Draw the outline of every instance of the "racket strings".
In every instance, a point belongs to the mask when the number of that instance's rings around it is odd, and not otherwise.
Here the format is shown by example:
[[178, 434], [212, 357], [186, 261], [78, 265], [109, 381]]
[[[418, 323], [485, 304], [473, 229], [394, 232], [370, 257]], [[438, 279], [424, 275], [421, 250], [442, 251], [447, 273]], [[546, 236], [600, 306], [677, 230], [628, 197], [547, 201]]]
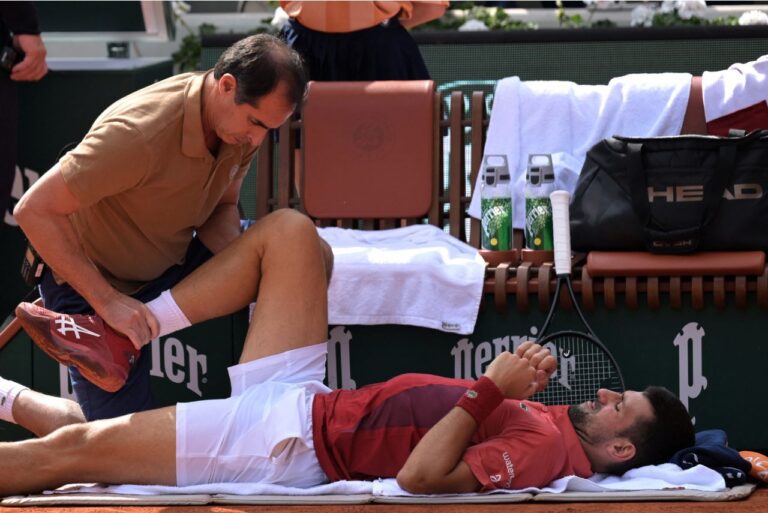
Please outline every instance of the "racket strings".
[[620, 371], [610, 355], [600, 342], [585, 334], [570, 332], [565, 333], [556, 333], [542, 339], [540, 343], [549, 349], [552, 354], [556, 356], [558, 367], [545, 390], [532, 396], [531, 400], [550, 405], [561, 404], [576, 404], [594, 399], [598, 389], [605, 388], [622, 392], [624, 389]]

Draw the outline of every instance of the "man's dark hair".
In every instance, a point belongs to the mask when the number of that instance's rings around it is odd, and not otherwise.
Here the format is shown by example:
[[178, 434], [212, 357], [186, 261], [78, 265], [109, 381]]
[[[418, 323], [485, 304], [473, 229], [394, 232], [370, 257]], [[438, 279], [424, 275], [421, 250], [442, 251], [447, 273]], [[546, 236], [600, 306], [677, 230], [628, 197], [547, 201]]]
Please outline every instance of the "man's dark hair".
[[646, 419], [632, 426], [620, 435], [628, 438], [636, 447], [635, 456], [630, 460], [612, 465], [607, 471], [613, 474], [620, 475], [631, 469], [647, 465], [654, 465], [668, 462], [677, 451], [695, 445], [695, 439], [694, 428], [686, 408], [678, 398], [666, 388], [658, 386], [649, 386], [642, 392], [650, 402], [655, 416], [651, 419]]
[[288, 85], [287, 98], [293, 104], [300, 105], [305, 96], [308, 78], [302, 59], [298, 53], [276, 37], [266, 34], [257, 34], [238, 41], [222, 53], [214, 68], [213, 75], [218, 81], [226, 72], [237, 78], [237, 87], [235, 98], [237, 104], [247, 103], [254, 104], [259, 98], [272, 92], [281, 81]]

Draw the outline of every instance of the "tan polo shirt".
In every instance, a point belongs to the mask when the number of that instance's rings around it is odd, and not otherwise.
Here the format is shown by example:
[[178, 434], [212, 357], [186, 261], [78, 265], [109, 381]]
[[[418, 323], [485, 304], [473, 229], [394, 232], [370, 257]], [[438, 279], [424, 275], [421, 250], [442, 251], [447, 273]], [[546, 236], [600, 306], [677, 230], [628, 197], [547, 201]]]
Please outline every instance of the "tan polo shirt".
[[86, 254], [117, 289], [127, 293], [135, 292], [145, 283], [156, 278], [171, 266], [182, 263], [196, 228], [204, 224], [232, 182], [244, 176], [255, 151], [253, 147], [222, 144], [216, 157], [210, 154], [205, 144], [201, 114], [201, 92], [206, 73], [188, 73], [172, 77], [133, 93], [114, 103], [101, 114], [81, 143], [61, 159], [60, 166], [65, 183], [83, 207], [70, 216]]

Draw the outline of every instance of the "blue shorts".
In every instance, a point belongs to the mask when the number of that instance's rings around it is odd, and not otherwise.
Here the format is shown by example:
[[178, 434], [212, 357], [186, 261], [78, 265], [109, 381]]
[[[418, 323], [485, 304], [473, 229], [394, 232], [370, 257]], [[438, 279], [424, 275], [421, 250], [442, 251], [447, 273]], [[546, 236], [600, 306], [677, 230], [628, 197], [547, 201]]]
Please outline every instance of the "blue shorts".
[[[137, 365], [133, 368], [124, 387], [114, 393], [109, 393], [90, 383], [73, 367], [69, 368], [70, 377], [76, 398], [87, 420], [111, 418], [126, 414], [154, 408], [154, 400], [151, 389], [149, 372], [151, 365], [150, 344], [143, 348]], [[190, 244], [183, 264], [172, 266], [156, 279], [148, 283], [139, 291], [131, 296], [138, 300], [146, 303], [157, 297], [164, 291], [174, 286], [212, 256], [211, 252], [195, 237]], [[40, 293], [44, 300], [45, 307], [56, 312], [74, 314], [93, 314], [93, 308], [68, 284], [57, 285], [50, 270], [45, 270], [40, 287]]]

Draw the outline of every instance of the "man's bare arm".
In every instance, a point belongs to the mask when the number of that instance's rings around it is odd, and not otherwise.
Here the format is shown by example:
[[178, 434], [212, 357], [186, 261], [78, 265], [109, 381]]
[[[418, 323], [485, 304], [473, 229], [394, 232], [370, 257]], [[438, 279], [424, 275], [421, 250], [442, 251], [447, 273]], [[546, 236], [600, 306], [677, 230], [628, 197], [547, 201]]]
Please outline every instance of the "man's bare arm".
[[[462, 458], [472, 436], [478, 426], [474, 418], [462, 408], [454, 407], [448, 414], [430, 429], [413, 450], [397, 477], [398, 484], [408, 492], [425, 494], [438, 493], [462, 493], [479, 491], [481, 485]], [[555, 367], [555, 360], [548, 351], [533, 343], [527, 342], [519, 347], [515, 354], [507, 352], [500, 354], [488, 367], [484, 375], [495, 384], [506, 398], [523, 399], [544, 388]]]
[[481, 483], [476, 479], [468, 465], [461, 459], [477, 426], [475, 419], [462, 408], [454, 407], [448, 414], [430, 429], [413, 450], [397, 477], [397, 481], [400, 487], [409, 492], [422, 494], [445, 493], [466, 493], [479, 491]]
[[243, 179], [242, 178], [233, 182], [224, 193], [211, 215], [202, 226], [197, 229], [197, 235], [202, 243], [214, 254], [218, 253], [226, 247], [240, 235], [240, 214], [237, 206]]
[[119, 292], [110, 285], [85, 255], [68, 216], [79, 209], [80, 205], [65, 183], [60, 168], [58, 163], [24, 194], [14, 210], [14, 216], [27, 237], [46, 263], [65, 281], [79, 293], [110, 326], [129, 337], [136, 347], [140, 347], [153, 338], [159, 331], [157, 321], [148, 309], [140, 302]]

